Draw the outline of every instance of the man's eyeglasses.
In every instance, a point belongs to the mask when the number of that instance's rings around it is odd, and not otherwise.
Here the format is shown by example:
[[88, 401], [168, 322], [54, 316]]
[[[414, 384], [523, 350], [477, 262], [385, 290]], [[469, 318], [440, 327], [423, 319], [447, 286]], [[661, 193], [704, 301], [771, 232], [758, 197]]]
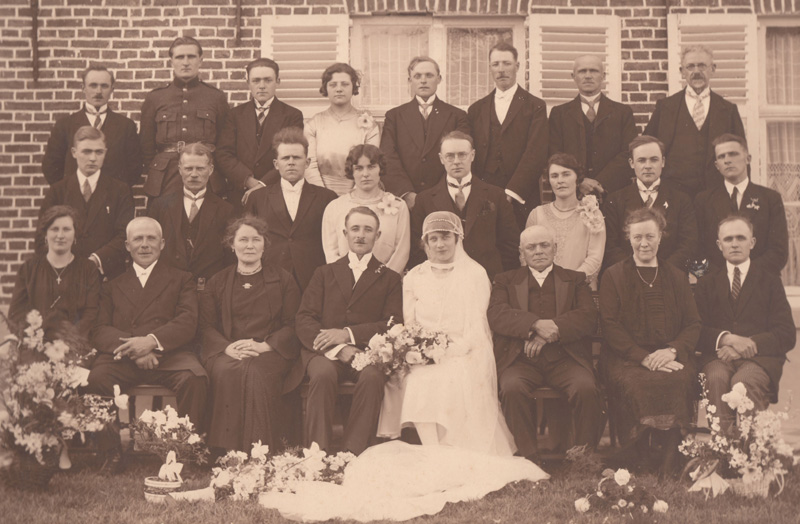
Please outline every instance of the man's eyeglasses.
[[444, 159], [448, 162], [453, 162], [456, 158], [460, 161], [466, 160], [469, 156], [471, 152], [467, 152], [447, 153], [442, 155]]

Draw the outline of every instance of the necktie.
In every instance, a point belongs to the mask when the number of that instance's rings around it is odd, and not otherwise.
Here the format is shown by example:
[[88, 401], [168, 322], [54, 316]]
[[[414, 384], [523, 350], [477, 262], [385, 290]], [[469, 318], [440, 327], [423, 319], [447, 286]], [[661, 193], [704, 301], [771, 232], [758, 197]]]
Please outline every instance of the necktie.
[[353, 271], [354, 281], [354, 288], [360, 277], [367, 268], [368, 262], [365, 257], [363, 258], [357, 262], [350, 262], [349, 265], [350, 269]]
[[[738, 188], [734, 187], [732, 192], [731, 195], [731, 208], [732, 212], [736, 213], [739, 211], [738, 200]], [[738, 267], [737, 270], [738, 272]]]
[[739, 268], [735, 266], [733, 280], [731, 288], [731, 296], [735, 302], [737, 300], [741, 290], [741, 273]]
[[581, 96], [581, 102], [586, 104], [590, 107], [585, 114], [588, 120], [593, 123], [596, 117], [596, 113], [594, 107], [596, 101], [591, 101]]
[[695, 103], [692, 112], [692, 117], [695, 123], [698, 130], [702, 128], [705, 118], [705, 114], [704, 109], [703, 100], [709, 96], [708, 91], [702, 96], [697, 95], [691, 88], [688, 92], [690, 97], [695, 99]]
[[640, 190], [648, 195], [645, 203], [645, 207], [649, 208], [653, 206], [654, 201], [653, 194], [657, 193], [659, 189], [660, 184], [652, 187], [648, 189]]
[[86, 105], [86, 112], [91, 115], [95, 117], [92, 125], [96, 128], [100, 128], [102, 123], [101, 115], [105, 114], [107, 110], [101, 111], [97, 111], [97, 109], [92, 106]]
[[463, 211], [466, 203], [466, 198], [463, 191], [463, 188], [471, 185], [471, 181], [465, 183], [461, 185], [449, 182], [448, 183], [449, 186], [457, 189], [454, 200], [459, 212]]
[[269, 109], [270, 106], [264, 106], [260, 107], [257, 107], [257, 112], [258, 112], [257, 116], [258, 120], [258, 126], [261, 127], [266, 117], [266, 113]]
[[199, 207], [197, 206], [197, 202], [201, 197], [196, 196], [185, 193], [185, 197], [193, 201], [190, 208], [189, 217], [188, 215], [189, 224], [193, 222], [199, 212]]
[[88, 180], [89, 179], [86, 179], [83, 185], [82, 192], [84, 200], [88, 203], [92, 195], [92, 191], [91, 186]]
[[431, 107], [433, 103], [434, 102], [429, 102], [431, 103], [420, 103], [420, 109], [422, 116], [426, 121], [429, 116]]

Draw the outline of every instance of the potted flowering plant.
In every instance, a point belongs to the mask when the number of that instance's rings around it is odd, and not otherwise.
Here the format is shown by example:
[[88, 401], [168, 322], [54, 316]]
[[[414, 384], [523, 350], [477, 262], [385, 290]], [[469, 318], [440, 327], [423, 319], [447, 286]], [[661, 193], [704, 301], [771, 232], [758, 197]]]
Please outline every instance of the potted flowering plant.
[[42, 315], [33, 309], [26, 317], [27, 326], [17, 335], [9, 335], [0, 344], [0, 400], [5, 408], [0, 410], [0, 447], [9, 452], [11, 459], [0, 472], [7, 484], [24, 489], [45, 489], [58, 464], [63, 470], [71, 466], [66, 449], [66, 442], [78, 434], [83, 438], [85, 432], [96, 432], [104, 429], [116, 416], [112, 401], [93, 395], [79, 395], [76, 388], [87, 385], [89, 370], [82, 366], [93, 351], [83, 352], [77, 336], [61, 325], [52, 326], [61, 337], [46, 342]]
[[755, 411], [753, 402], [747, 396], [746, 387], [741, 383], [735, 384], [730, 392], [721, 397], [736, 413], [736, 425], [728, 432], [723, 431], [714, 405], [709, 403], [705, 383], [705, 378], [702, 374], [703, 396], [700, 405], [705, 408], [707, 421], [711, 430], [711, 438], [703, 440], [692, 437], [685, 439], [680, 447], [681, 453], [692, 458], [684, 470], [695, 483], [689, 491], [702, 491], [715, 496], [730, 489], [737, 494], [748, 497], [767, 497], [770, 485], [774, 482], [779, 486], [776, 496], [783, 490], [784, 476], [793, 466], [793, 450], [781, 437], [781, 422], [789, 417], [787, 413], [767, 410]]
[[576, 510], [582, 514], [592, 509], [625, 517], [635, 520], [641, 519], [642, 515], [652, 512], [659, 513], [665, 513], [669, 507], [668, 503], [659, 499], [644, 488], [636, 485], [632, 475], [625, 469], [605, 469], [595, 491], [574, 501], [574, 505]]

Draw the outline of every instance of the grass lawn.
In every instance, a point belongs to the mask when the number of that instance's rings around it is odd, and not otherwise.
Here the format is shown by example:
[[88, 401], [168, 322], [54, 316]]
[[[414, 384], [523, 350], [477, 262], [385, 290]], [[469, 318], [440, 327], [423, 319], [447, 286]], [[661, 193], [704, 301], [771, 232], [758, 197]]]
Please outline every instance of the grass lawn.
[[[118, 524], [237, 523], [259, 522], [267, 524], [288, 522], [275, 511], [264, 509], [254, 502], [191, 503], [181, 502], [168, 505], [151, 505], [144, 500], [142, 492], [143, 477], [157, 473], [159, 465], [158, 460], [138, 457], [125, 473], [116, 477], [102, 476], [76, 456], [76, 471], [58, 473], [51, 482], [49, 491], [44, 493], [23, 493], [0, 486], [0, 522], [7, 524], [108, 523]], [[568, 473], [557, 468], [547, 468], [553, 475], [553, 479], [537, 484], [525, 482], [507, 486], [479, 501], [449, 504], [437, 515], [409, 521], [452, 524], [471, 523], [576, 523], [633, 522], [613, 515], [589, 513], [582, 515], [574, 511], [573, 501], [596, 487], [598, 475]], [[672, 481], [658, 482], [654, 476], [636, 475], [636, 481], [670, 504], [667, 514], [650, 515], [636, 521], [684, 524], [700, 522], [704, 524], [723, 523], [761, 524], [800, 523], [800, 468], [787, 478], [787, 488], [778, 498], [747, 500], [727, 494], [707, 502], [701, 494], [687, 492], [688, 485]], [[199, 487], [205, 487], [210, 474], [204, 472], [190, 473]]]

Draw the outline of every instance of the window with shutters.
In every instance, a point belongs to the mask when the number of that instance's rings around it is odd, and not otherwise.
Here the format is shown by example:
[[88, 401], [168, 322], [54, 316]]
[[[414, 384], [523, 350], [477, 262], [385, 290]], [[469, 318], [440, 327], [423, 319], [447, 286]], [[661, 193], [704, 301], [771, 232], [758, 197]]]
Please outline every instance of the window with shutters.
[[519, 84], [524, 85], [525, 50], [524, 21], [523, 17], [489, 17], [473, 18], [418, 16], [388, 17], [373, 16], [353, 19], [351, 63], [363, 76], [359, 103], [379, 117], [387, 110], [408, 101], [412, 96], [408, 84], [407, 65], [414, 56], [428, 55], [439, 63], [443, 79], [436, 94], [449, 103], [466, 109], [469, 105], [490, 92], [494, 87], [488, 64], [488, 51], [498, 41], [507, 41], [519, 50], [521, 67], [518, 77]]
[[321, 76], [326, 67], [336, 62], [348, 62], [349, 20], [347, 15], [287, 15], [265, 16], [262, 20], [262, 35], [261, 56], [273, 58], [279, 65], [281, 84], [278, 91], [279, 99], [303, 111], [306, 119], [329, 106], [328, 100], [320, 94]]
[[573, 64], [575, 59], [583, 55], [590, 54], [600, 56], [605, 64], [606, 74], [603, 90], [611, 99], [620, 100], [621, 94], [621, 61], [620, 22], [618, 17], [611, 15], [538, 15], [531, 18], [529, 25], [530, 36], [531, 62], [530, 91], [534, 94], [542, 98], [547, 102], [548, 108], [567, 102], [575, 97], [577, 92], [572, 76]]
[[[762, 85], [759, 107], [760, 133], [763, 155], [761, 169], [765, 176], [765, 184], [779, 192], [785, 203], [790, 236], [789, 260], [782, 276], [786, 285], [800, 286], [800, 18], [784, 17], [780, 19], [764, 19], [759, 22], [759, 50]], [[796, 294], [800, 294], [800, 289], [795, 289]]]

